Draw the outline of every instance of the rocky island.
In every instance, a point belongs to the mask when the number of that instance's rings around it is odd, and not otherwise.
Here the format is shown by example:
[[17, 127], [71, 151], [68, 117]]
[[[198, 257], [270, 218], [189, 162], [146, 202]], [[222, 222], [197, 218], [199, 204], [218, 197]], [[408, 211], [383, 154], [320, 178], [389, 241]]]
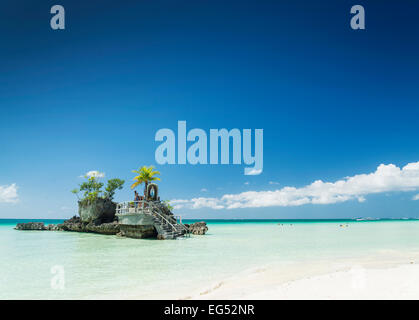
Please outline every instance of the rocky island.
[[101, 190], [103, 186], [96, 175], [86, 176], [87, 181], [80, 185], [80, 188], [71, 191], [78, 196], [79, 191], [84, 191], [84, 197], [78, 200], [79, 216], [74, 216], [60, 224], [52, 224], [46, 225], [42, 222], [17, 223], [15, 230], [66, 231], [95, 233], [107, 235], [115, 235], [133, 238], [143, 238], [174, 239], [191, 235], [204, 235], [209, 229], [204, 221], [187, 224], [182, 223], [181, 217], [173, 215], [171, 205], [166, 201], [160, 201], [157, 185], [149, 182], [160, 179], [154, 176], [160, 173], [152, 167], [143, 167], [133, 172], [139, 174], [134, 179], [135, 183], [130, 188], [134, 188], [141, 183], [145, 183], [144, 196], [140, 196], [135, 192], [136, 196], [135, 201], [115, 203], [113, 197], [117, 189], [121, 189], [125, 181], [118, 179], [110, 179], [104, 193]]
[[[104, 223], [96, 225], [91, 223], [83, 223], [80, 217], [75, 216], [59, 224], [52, 224], [46, 225], [42, 222], [36, 222], [18, 223], [15, 228], [17, 230], [28, 230], [51, 231], [62, 231], [85, 232], [102, 234], [107, 235], [115, 235], [124, 236], [121, 232], [120, 226], [117, 221], [109, 223]], [[206, 222], [202, 221], [200, 222], [196, 222], [192, 224], [184, 224], [191, 234], [198, 235], [204, 235], [208, 230]], [[156, 229], [154, 228], [138, 238], [158, 238]]]

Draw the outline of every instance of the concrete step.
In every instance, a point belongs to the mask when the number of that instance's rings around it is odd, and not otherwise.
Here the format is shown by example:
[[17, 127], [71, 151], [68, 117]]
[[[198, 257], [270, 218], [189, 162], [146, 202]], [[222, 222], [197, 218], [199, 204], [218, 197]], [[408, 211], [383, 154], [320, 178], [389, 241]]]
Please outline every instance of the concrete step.
[[179, 237], [181, 237], [184, 235], [177, 233], [162, 233], [161, 236], [165, 239], [175, 239]]
[[160, 231], [160, 236], [165, 239], [175, 239], [179, 237], [183, 237], [186, 233], [186, 231], [183, 226], [182, 226], [175, 221], [173, 221], [173, 226], [169, 224], [157, 216], [153, 216], [153, 221]]

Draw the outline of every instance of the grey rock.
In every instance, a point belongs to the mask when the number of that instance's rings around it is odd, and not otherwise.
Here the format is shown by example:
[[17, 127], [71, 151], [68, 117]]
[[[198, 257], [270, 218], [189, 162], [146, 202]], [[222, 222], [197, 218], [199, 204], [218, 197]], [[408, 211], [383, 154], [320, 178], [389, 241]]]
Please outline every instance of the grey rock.
[[192, 234], [197, 235], [205, 235], [205, 234], [208, 230], [208, 228], [206, 224], [206, 222], [202, 221], [200, 222], [196, 222], [192, 224], [185, 224], [185, 225], [189, 230]]
[[50, 225], [46, 226], [46, 230], [51, 231], [60, 231], [60, 230], [58, 226], [59, 225], [53, 224], [48, 224]]
[[81, 218], [74, 216], [74, 217], [65, 221], [61, 224], [57, 225], [58, 230], [66, 231], [83, 232], [88, 232], [101, 234], [112, 235], [118, 234], [120, 231], [120, 227], [116, 221], [108, 223], [97, 224], [93, 223], [86, 223], [82, 222]]
[[74, 216], [73, 218], [66, 220], [61, 224], [50, 224], [46, 227], [43, 222], [38, 222], [18, 223], [15, 228], [17, 230], [37, 230], [60, 231], [88, 232], [109, 235], [115, 235], [121, 232], [120, 225], [115, 221], [108, 223], [97, 224], [91, 223], [83, 223], [80, 217]]
[[118, 225], [120, 228], [120, 236], [124, 236], [125, 237], [141, 239], [146, 238], [154, 238], [157, 236], [157, 232], [154, 226], [152, 225]]
[[115, 235], [119, 233], [120, 233], [120, 227], [117, 222], [113, 222], [109, 223], [104, 223], [99, 225], [95, 225], [91, 223], [86, 225], [84, 229], [88, 232], [103, 234], [110, 235]]
[[43, 222], [30, 222], [26, 223], [18, 223], [15, 228], [17, 230], [47, 230]]
[[61, 224], [58, 224], [57, 227], [60, 231], [68, 231], [85, 232], [83, 231], [84, 227], [83, 224], [81, 221], [80, 217], [75, 216], [70, 219], [66, 220]]
[[108, 199], [98, 198], [95, 202], [89, 203], [79, 202], [79, 214], [81, 218], [81, 222], [86, 223], [92, 223], [97, 224], [108, 223], [113, 222], [115, 218], [116, 204]]

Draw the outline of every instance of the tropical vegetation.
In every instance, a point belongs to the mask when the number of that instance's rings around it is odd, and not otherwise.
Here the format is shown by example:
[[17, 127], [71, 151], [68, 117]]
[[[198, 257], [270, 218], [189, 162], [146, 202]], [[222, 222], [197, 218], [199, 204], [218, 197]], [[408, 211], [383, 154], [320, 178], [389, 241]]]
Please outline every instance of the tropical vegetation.
[[160, 172], [154, 170], [154, 166], [144, 166], [142, 167], [141, 167], [137, 170], [133, 170], [132, 172], [137, 174], [137, 176], [135, 176], [133, 180], [134, 182], [131, 187], [131, 190], [135, 188], [139, 185], [144, 183], [145, 186], [144, 191], [144, 195], [146, 195], [147, 189], [148, 184], [153, 181], [160, 180], [160, 178], [155, 176], [160, 174]]
[[173, 212], [174, 208], [171, 204], [170, 206], [170, 200], [164, 200], [163, 203], [171, 212], [172, 210]]
[[[77, 187], [71, 191], [79, 198], [80, 203], [85, 204], [96, 202], [99, 199], [106, 199], [112, 201], [114, 197], [116, 190], [122, 190], [125, 181], [117, 178], [111, 179], [108, 180], [107, 185], [104, 191], [102, 190], [104, 183], [99, 181], [99, 178], [94, 176], [84, 176], [88, 180], [80, 184], [78, 189]], [[79, 196], [79, 192], [83, 193], [82, 197]]]

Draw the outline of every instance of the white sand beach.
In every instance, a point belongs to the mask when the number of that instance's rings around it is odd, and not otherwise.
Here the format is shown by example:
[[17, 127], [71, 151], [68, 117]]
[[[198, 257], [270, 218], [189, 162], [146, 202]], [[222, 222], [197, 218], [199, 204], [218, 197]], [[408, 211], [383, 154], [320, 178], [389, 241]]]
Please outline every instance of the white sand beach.
[[269, 268], [250, 271], [239, 276], [221, 281], [210, 288], [206, 288], [197, 294], [186, 298], [194, 299], [314, 299], [419, 299], [419, 265], [414, 261], [398, 265], [394, 265], [390, 263], [377, 267], [377, 263], [360, 262], [346, 265], [333, 264], [328, 267], [324, 265], [308, 265], [295, 268], [292, 273], [294, 280], [285, 280], [291, 275], [285, 273], [279, 268]]

